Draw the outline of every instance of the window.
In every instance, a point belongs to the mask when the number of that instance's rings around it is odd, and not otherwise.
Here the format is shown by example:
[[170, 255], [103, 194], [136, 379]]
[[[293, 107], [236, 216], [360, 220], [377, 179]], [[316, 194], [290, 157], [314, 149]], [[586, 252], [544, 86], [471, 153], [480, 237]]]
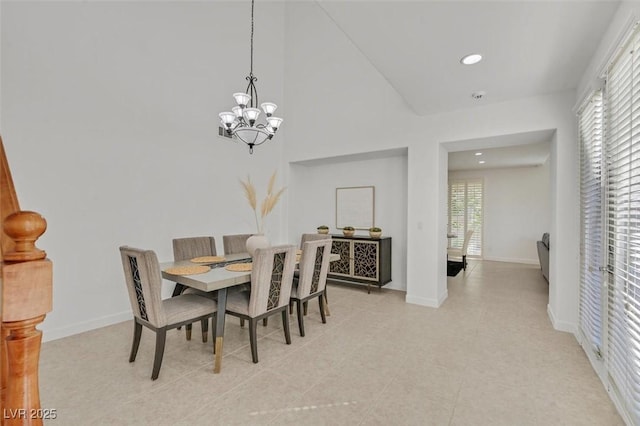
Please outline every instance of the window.
[[463, 244], [465, 235], [468, 230], [473, 230], [474, 232], [469, 243], [467, 252], [469, 257], [482, 257], [483, 211], [483, 180], [465, 180], [463, 181], [453, 181], [449, 183], [448, 224], [448, 232], [455, 235], [457, 237], [449, 239], [451, 248], [461, 248]]
[[606, 90], [607, 134], [605, 141], [606, 175], [606, 195], [607, 289], [607, 347], [605, 363], [611, 385], [627, 414], [635, 425], [640, 423], [640, 329], [640, 61], [640, 37], [637, 31], [608, 71]]
[[579, 323], [583, 338], [587, 340], [597, 359], [601, 359], [602, 337], [602, 326], [603, 294], [602, 290], [603, 274], [600, 268], [604, 263], [602, 245], [603, 247], [603, 174], [602, 170], [603, 112], [603, 98], [602, 91], [597, 91], [579, 112], [578, 117], [578, 127], [580, 162], [580, 197], [581, 209], [580, 280]]

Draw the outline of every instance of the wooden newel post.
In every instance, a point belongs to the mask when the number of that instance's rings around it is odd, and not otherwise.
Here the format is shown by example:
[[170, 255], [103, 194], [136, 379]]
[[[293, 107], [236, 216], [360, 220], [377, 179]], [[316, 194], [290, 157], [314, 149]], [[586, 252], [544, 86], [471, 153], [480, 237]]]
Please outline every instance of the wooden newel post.
[[46, 257], [46, 253], [35, 246], [35, 241], [46, 231], [46, 220], [36, 212], [18, 211], [6, 217], [3, 225], [4, 233], [16, 243], [13, 251], [3, 253], [1, 290], [2, 344], [2, 411], [0, 415], [0, 422], [4, 425], [42, 425], [40, 406], [38, 378], [38, 367], [42, 334], [36, 327], [52, 309], [52, 264]]

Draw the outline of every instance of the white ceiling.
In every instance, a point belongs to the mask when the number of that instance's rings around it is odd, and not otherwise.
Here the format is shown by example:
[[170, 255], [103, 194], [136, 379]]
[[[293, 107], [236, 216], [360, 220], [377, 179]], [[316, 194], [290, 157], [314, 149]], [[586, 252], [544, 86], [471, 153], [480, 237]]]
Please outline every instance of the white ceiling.
[[[416, 113], [421, 115], [467, 108], [478, 105], [575, 89], [611, 19], [619, 5], [619, 1], [447, 1], [352, 1], [318, 0], [319, 5], [405, 100]], [[483, 53], [484, 60], [476, 65], [464, 66], [459, 63], [460, 57], [473, 52]], [[488, 93], [480, 100], [471, 99], [471, 92], [484, 90]]]

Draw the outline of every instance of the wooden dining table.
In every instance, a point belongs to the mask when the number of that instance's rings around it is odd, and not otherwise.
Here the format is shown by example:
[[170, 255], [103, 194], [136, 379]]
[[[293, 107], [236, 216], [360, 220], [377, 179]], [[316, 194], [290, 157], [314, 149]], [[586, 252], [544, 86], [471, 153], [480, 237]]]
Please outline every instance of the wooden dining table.
[[[226, 305], [228, 289], [232, 287], [252, 282], [251, 281], [251, 271], [245, 272], [235, 272], [226, 270], [225, 266], [230, 264], [237, 263], [251, 262], [251, 256], [247, 253], [239, 253], [224, 256], [225, 260], [222, 262], [210, 263], [198, 263], [201, 265], [207, 265], [212, 268], [204, 273], [192, 275], [178, 275], [165, 272], [168, 268], [188, 266], [192, 266], [195, 264], [189, 260], [173, 262], [162, 262], [160, 265], [163, 278], [192, 288], [207, 292], [217, 291], [217, 298], [218, 312], [215, 327], [216, 332], [214, 373], [220, 373], [222, 363]], [[330, 261], [335, 261], [341, 258], [338, 254], [332, 253], [330, 257]]]

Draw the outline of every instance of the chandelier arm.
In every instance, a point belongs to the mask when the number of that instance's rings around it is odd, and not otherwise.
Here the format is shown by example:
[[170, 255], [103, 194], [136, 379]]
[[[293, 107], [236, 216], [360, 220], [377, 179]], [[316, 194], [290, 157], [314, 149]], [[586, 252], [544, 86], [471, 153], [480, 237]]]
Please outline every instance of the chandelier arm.
[[[249, 106], [253, 108], [253, 106], [257, 108], [259, 104], [257, 90], [255, 86], [255, 82], [257, 81], [257, 77], [253, 76], [253, 74], [248, 75], [245, 80], [249, 81], [249, 83], [246, 89], [245, 93], [247, 93], [250, 97], [250, 102]], [[254, 103], [255, 100], [255, 105]]]

